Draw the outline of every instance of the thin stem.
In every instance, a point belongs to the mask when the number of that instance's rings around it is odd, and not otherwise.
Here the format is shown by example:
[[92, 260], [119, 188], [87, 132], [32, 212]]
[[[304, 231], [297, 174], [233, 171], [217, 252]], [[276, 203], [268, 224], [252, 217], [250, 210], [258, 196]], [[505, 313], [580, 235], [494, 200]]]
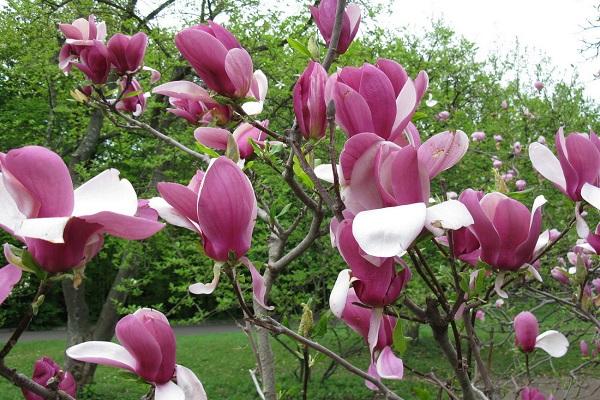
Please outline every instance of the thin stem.
[[346, 5], [346, 0], [338, 0], [337, 5], [336, 11], [335, 20], [330, 41], [327, 53], [322, 64], [326, 72], [330, 68], [337, 55], [337, 50], [342, 29], [343, 23], [344, 14]]
[[529, 353], [525, 353], [525, 358], [526, 372], [528, 381], [528, 385], [531, 384], [532, 381], [530, 372], [529, 359]]
[[17, 343], [24, 331], [29, 327], [34, 315], [34, 309], [39, 301], [41, 296], [45, 295], [49, 287], [48, 280], [42, 280], [39, 285], [37, 291], [31, 304], [27, 309], [13, 333], [0, 352], [0, 360], [3, 360], [10, 352]]
[[567, 234], [574, 225], [576, 221], [576, 216], [572, 217], [567, 226], [561, 232], [557, 238], [546, 246], [530, 263], [530, 265], [534, 263], [544, 255]]
[[337, 160], [337, 154], [335, 146], [335, 130], [336, 126], [335, 121], [335, 104], [332, 99], [327, 106], [327, 117], [330, 143], [329, 141], [330, 158], [333, 176], [334, 180], [333, 187], [337, 202], [337, 209], [342, 210], [344, 209], [344, 204], [341, 197], [340, 188], [340, 183], [336, 164]]
[[304, 400], [308, 400], [308, 387], [310, 376], [310, 356], [309, 351], [307, 346], [303, 346], [303, 376], [302, 399]]

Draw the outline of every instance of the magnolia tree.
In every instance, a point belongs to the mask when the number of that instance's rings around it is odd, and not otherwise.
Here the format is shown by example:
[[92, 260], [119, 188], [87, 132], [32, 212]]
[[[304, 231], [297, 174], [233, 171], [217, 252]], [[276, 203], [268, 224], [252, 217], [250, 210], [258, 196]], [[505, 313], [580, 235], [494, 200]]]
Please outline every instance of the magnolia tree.
[[[524, 360], [527, 379], [515, 390], [523, 400], [554, 398], [536, 389], [529, 362], [531, 353], [542, 351], [553, 357], [563, 357], [569, 349], [569, 339], [555, 329], [541, 333], [534, 309], [508, 315], [502, 308], [514, 289], [524, 289], [534, 297], [557, 302], [595, 330], [578, 344], [586, 360], [572, 374], [598, 361], [600, 286], [595, 260], [600, 249], [600, 226], [597, 218], [600, 207], [600, 140], [594, 132], [565, 134], [560, 126], [552, 148], [542, 137], [527, 147], [517, 142], [512, 147], [515, 156], [527, 151], [533, 168], [573, 202], [572, 219], [554, 222], [563, 230], [543, 228], [544, 195], [526, 206], [505, 189], [518, 172], [511, 170], [498, 177], [498, 191], [487, 193], [469, 187], [458, 193], [432, 190], [431, 181], [458, 163], [467, 153], [470, 138], [462, 131], [444, 131], [424, 139], [412, 120], [429, 84], [425, 70], [412, 79], [397, 61], [382, 58], [358, 67], [331, 67], [350, 46], [362, 20], [360, 8], [343, 0], [324, 0], [309, 9], [327, 47], [321, 61], [316, 51], [305, 49], [312, 57], [292, 91], [294, 119], [286, 130], [272, 130], [262, 113], [268, 86], [266, 75], [253, 67], [252, 57], [226, 28], [214, 22], [188, 27], [175, 35], [175, 45], [199, 77], [196, 82], [179, 80], [152, 87], [150, 92], [167, 97], [171, 107], [164, 110], [192, 124], [200, 152], [188, 147], [143, 122], [148, 94], [136, 78], [149, 73], [151, 85], [161, 80], [159, 72], [143, 64], [149, 38], [142, 32], [130, 36], [118, 33], [107, 39], [107, 27], [92, 16], [58, 26], [66, 40], [59, 54], [59, 67], [67, 74], [79, 69], [86, 80], [72, 92], [78, 101], [101, 111], [123, 129], [143, 130], [206, 164], [206, 170], [189, 171], [189, 184], [162, 182], [157, 185], [158, 198], [139, 200], [131, 184], [112, 168], [74, 189], [69, 170], [62, 158], [48, 148], [29, 146], [0, 153], [0, 226], [22, 244], [3, 246], [8, 265], [0, 270], [0, 302], [5, 300], [25, 272], [36, 276], [40, 286], [29, 308], [0, 353], [0, 375], [21, 387], [26, 399], [75, 399], [77, 387], [73, 376], [47, 357], [36, 362], [32, 378], [6, 365], [5, 359], [42, 306], [48, 287], [68, 276], [76, 287], [83, 281], [86, 263], [101, 251], [105, 234], [129, 240], [144, 240], [162, 229], [165, 223], [197, 232], [205, 255], [214, 261], [214, 279], [208, 283], [190, 283], [189, 291], [195, 295], [210, 296], [218, 286], [235, 293], [258, 365], [253, 378], [258, 396], [264, 399], [276, 399], [274, 365], [268, 334], [283, 335], [297, 341], [303, 350], [303, 398], [309, 398], [310, 351], [322, 353], [364, 381], [367, 387], [387, 399], [401, 399], [386, 383], [413, 374], [437, 387], [450, 399], [497, 399], [501, 394], [489, 364], [481, 354], [482, 338], [477, 321], [485, 319], [485, 311], [501, 310], [513, 331], [514, 343]], [[74, 360], [126, 369], [150, 385], [146, 399], [202, 400], [210, 397], [193, 371], [176, 363], [176, 339], [165, 315], [156, 310], [140, 309], [118, 321], [115, 331], [119, 344], [92, 340], [69, 347], [65, 354]], [[329, 301], [331, 312], [364, 339], [369, 366], [364, 370], [311, 338], [312, 315], [307, 308], [297, 331], [276, 320], [277, 304], [270, 304], [269, 293], [288, 264], [310, 250], [312, 242], [326, 233], [347, 265], [332, 285]], [[446, 382], [433, 374], [406, 368], [401, 357], [406, 345], [403, 321], [429, 326], [454, 376]], [[259, 207], [253, 187], [252, 164], [261, 163], [278, 174], [302, 206], [297, 220], [284, 227], [266, 204]], [[540, 259], [574, 227], [579, 237], [562, 264], [549, 270], [540, 266]], [[269, 251], [259, 263], [266, 266], [262, 273], [246, 255], [254, 242], [269, 241]], [[305, 214], [311, 215], [311, 223], [302, 240], [294, 246], [285, 245]], [[257, 218], [268, 223], [270, 237], [252, 237]], [[425, 297], [408, 296], [406, 289], [417, 280], [428, 290]], [[565, 289], [556, 294], [538, 282], [555, 279]], [[245, 273], [251, 278], [252, 301], [244, 292]], [[482, 131], [471, 134], [472, 142], [488, 140]], [[317, 165], [316, 154], [325, 154], [330, 162]], [[518, 191], [530, 190], [521, 178], [515, 184]], [[448, 120], [449, 111], [439, 112], [437, 120]], [[498, 171], [503, 163], [495, 157], [493, 167]], [[443, 268], [433, 268], [433, 260], [442, 260]], [[535, 82], [535, 89], [543, 90], [543, 82]]]

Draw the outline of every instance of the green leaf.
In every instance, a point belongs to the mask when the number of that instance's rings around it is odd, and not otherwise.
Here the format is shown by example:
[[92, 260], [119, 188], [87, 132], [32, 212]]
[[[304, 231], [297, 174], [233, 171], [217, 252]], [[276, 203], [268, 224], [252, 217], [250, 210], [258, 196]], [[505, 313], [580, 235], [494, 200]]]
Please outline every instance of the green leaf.
[[287, 40], [288, 44], [292, 49], [301, 54], [307, 56], [307, 57], [312, 59], [312, 55], [308, 48], [300, 42], [297, 40], [292, 38], [288, 38]]
[[288, 212], [291, 207], [292, 204], [291, 203], [287, 203], [283, 208], [276, 216], [276, 218], [279, 218], [283, 216]]
[[407, 349], [408, 345], [407, 339], [404, 335], [403, 324], [402, 320], [398, 319], [393, 334], [393, 350], [397, 353], [401, 358]]
[[196, 142], [196, 145], [200, 152], [209, 156], [212, 158], [217, 158], [221, 155], [214, 150], [198, 142]]
[[314, 189], [314, 184], [310, 178], [302, 168], [297, 157], [294, 157], [294, 161], [293, 168], [294, 173], [298, 178], [302, 184], [303, 184], [310, 189]]

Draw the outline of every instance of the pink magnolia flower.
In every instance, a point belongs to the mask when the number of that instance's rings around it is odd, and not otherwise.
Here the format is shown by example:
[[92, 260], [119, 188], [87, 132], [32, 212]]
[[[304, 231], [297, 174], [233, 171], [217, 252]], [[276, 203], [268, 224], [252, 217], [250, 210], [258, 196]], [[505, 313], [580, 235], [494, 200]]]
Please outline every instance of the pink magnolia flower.
[[521, 400], [546, 400], [546, 398], [538, 389], [530, 387], [525, 387], [521, 392]]
[[162, 218], [171, 224], [189, 229], [198, 233], [201, 237], [204, 250], [207, 256], [218, 262], [215, 266], [213, 282], [206, 284], [198, 283], [190, 286], [190, 291], [195, 294], [211, 294], [218, 285], [221, 265], [232, 257], [239, 261], [248, 268], [252, 276], [253, 292], [256, 300], [265, 308], [264, 301], [265, 288], [262, 276], [245, 256], [250, 247], [257, 211], [256, 198], [250, 181], [237, 164], [226, 157], [222, 156], [212, 160], [206, 172], [198, 171], [187, 187], [176, 183], [161, 182], [157, 185], [161, 196], [150, 200], [150, 206], [156, 210]]
[[503, 163], [502, 161], [498, 159], [494, 159], [492, 165], [493, 163], [493, 168], [498, 169], [500, 169], [502, 167]]
[[517, 191], [522, 191], [526, 189], [527, 184], [525, 180], [517, 180], [515, 183], [515, 185], [517, 189]]
[[[476, 236], [467, 228], [461, 228], [451, 232], [452, 238], [453, 252], [453, 256], [473, 266], [476, 266], [479, 260], [481, 250], [479, 242]], [[458, 200], [460, 201], [463, 195], [462, 193]]]
[[[317, 7], [313, 6], [309, 7], [313, 18], [317, 26], [327, 45], [330, 43], [334, 26], [338, 0], [322, 0]], [[346, 52], [352, 42], [358, 31], [361, 18], [361, 10], [357, 4], [351, 3], [346, 6], [342, 22], [342, 27], [337, 48], [337, 53], [342, 54]]]
[[[337, 281], [342, 280], [343, 284], [336, 283], [330, 297], [330, 307], [334, 315], [344, 321], [347, 325], [364, 338], [369, 346], [371, 357], [371, 361], [368, 373], [378, 379], [403, 379], [403, 364], [401, 359], [395, 356], [391, 348], [393, 341], [393, 333], [396, 323], [396, 318], [383, 314], [382, 308], [372, 309], [358, 305], [360, 301], [353, 288], [347, 288], [343, 290], [335, 290], [348, 285], [344, 276], [340, 274]], [[370, 382], [365, 382], [370, 389], [376, 390]]]
[[521, 143], [517, 141], [518, 142], [513, 143], [513, 154], [516, 155], [520, 155], [522, 151], [522, 147]]
[[258, 102], [249, 108], [261, 108], [266, 94], [267, 86], [266, 76], [259, 70], [253, 73], [253, 65], [251, 57], [230, 32], [215, 22], [209, 21], [208, 25], [199, 25], [187, 28], [177, 34], [175, 40], [176, 45], [184, 57], [192, 66], [198, 75], [209, 88], [225, 96], [236, 98], [254, 97]]
[[562, 126], [556, 134], [555, 142], [558, 158], [545, 146], [539, 143], [532, 143], [529, 147], [529, 154], [533, 167], [543, 176], [550, 181], [562, 192], [574, 201], [580, 201], [584, 199], [593, 205], [598, 204], [597, 208], [600, 208], [600, 140], [594, 132], [590, 132], [590, 134], [572, 133], [565, 138]]
[[106, 35], [106, 26], [104, 22], [97, 23], [94, 16], [90, 15], [87, 20], [82, 18], [76, 20], [71, 24], [59, 24], [59, 28], [67, 40], [62, 47], [59, 54], [59, 68], [66, 73], [70, 72], [72, 64], [76, 61], [82, 50], [87, 46], [91, 46], [97, 42], [104, 42]]
[[475, 316], [475, 318], [483, 322], [484, 320], [485, 322], [485, 312], [482, 310], [477, 310]]
[[79, 62], [73, 64], [93, 83], [99, 85], [106, 83], [111, 67], [108, 51], [105, 45], [100, 42], [95, 42], [93, 45], [87, 46], [81, 50], [79, 57]]
[[126, 35], [119, 33], [113, 35], [107, 44], [109, 59], [118, 74], [121, 76], [138, 72], [142, 68], [145, 53], [148, 42], [148, 38], [146, 34], [141, 31], [132, 36]]
[[311, 61], [295, 85], [293, 93], [293, 102], [294, 110], [299, 129], [305, 138], [318, 139], [326, 135], [327, 121], [325, 97], [324, 91], [328, 76], [324, 68], [317, 62]]
[[163, 228], [163, 224], [156, 222], [156, 218], [150, 219], [138, 216], [138, 198], [129, 180], [119, 179], [119, 172], [114, 169], [106, 170], [74, 190], [67, 166], [57, 154], [42, 147], [28, 146], [0, 155], [0, 202], [3, 210], [0, 214], [0, 227], [26, 244], [27, 250], [40, 267], [49, 272], [64, 272], [83, 265], [98, 253], [102, 246], [104, 234], [135, 240], [145, 239]]
[[477, 131], [473, 133], [472, 133], [471, 137], [473, 141], [483, 141], [486, 137], [486, 136], [485, 132], [481, 131]]
[[411, 277], [410, 269], [405, 265], [401, 272], [396, 271], [394, 258], [386, 258], [368, 257], [361, 250], [352, 233], [352, 219], [346, 219], [339, 224], [334, 234], [337, 248], [350, 269], [344, 270], [339, 275], [349, 277], [348, 282], [339, 281], [347, 287], [352, 286], [357, 296], [362, 303], [371, 307], [382, 307], [394, 304]]
[[579, 344], [579, 346], [582, 357], [589, 357], [589, 347], [588, 343], [584, 340], [581, 340]]
[[365, 64], [361, 68], [347, 67], [329, 77], [326, 86], [326, 104], [333, 99], [336, 110], [336, 122], [349, 137], [365, 132], [371, 132], [387, 140], [403, 145], [412, 140], [416, 129], [410, 121], [428, 85], [428, 76], [423, 70], [419, 73], [415, 81], [411, 80], [402, 66], [394, 61], [380, 58], [375, 65]]
[[[416, 149], [411, 144], [404, 147], [387, 141], [372, 133], [364, 133], [353, 136], [346, 143], [340, 157], [340, 174], [342, 181], [343, 199], [348, 211], [356, 215], [353, 225], [353, 233], [360, 246], [367, 254], [378, 257], [391, 257], [404, 252], [423, 229], [427, 228], [439, 236], [447, 229], [456, 229], [470, 224], [472, 220], [463, 205], [455, 200], [449, 200], [428, 208], [430, 188], [429, 180], [457, 163], [467, 150], [468, 140], [463, 132], [448, 132], [435, 135]], [[314, 170], [322, 178], [327, 179], [327, 171], [331, 172], [331, 166], [323, 165]]]
[[540, 135], [539, 137], [535, 140], [539, 143], [543, 145], [547, 144], [546, 143], [546, 139], [545, 137]]
[[203, 400], [207, 398], [201, 383], [192, 371], [176, 363], [176, 340], [172, 329], [167, 319], [161, 312], [149, 309], [140, 309], [134, 313], [124, 317], [116, 324], [115, 333], [121, 345], [110, 342], [94, 341], [85, 342], [71, 347], [66, 350], [67, 356], [75, 360], [125, 369], [134, 373], [155, 387], [155, 400]]
[[544, 88], [545, 84], [538, 80], [534, 82], [534, 85], [533, 85], [536, 90], [540, 91]]
[[505, 100], [504, 99], [501, 103], [501, 108], [504, 110], [508, 109], [508, 102]]
[[143, 89], [137, 80], [133, 78], [127, 85], [127, 79], [121, 79], [120, 84], [121, 88], [124, 92], [123, 96], [116, 105], [116, 109], [122, 111], [130, 112], [136, 117], [140, 116], [146, 109], [146, 99], [147, 95], [143, 92]]
[[[240, 158], [245, 159], [254, 154], [254, 149], [250, 143], [250, 140], [263, 148], [266, 138], [266, 133], [259, 129], [248, 123], [242, 123], [234, 130], [233, 134], [226, 130], [221, 128], [199, 127], [194, 132], [194, 136], [198, 142], [204, 145], [217, 150], [227, 150], [228, 139], [231, 135], [239, 148]], [[265, 120], [259, 123], [264, 127], [268, 127], [269, 121]]]
[[482, 192], [478, 192], [468, 189], [461, 194], [460, 200], [466, 207], [475, 221], [468, 229], [475, 235], [481, 246], [480, 258], [489, 265], [503, 271], [515, 271], [533, 259], [541, 228], [541, 207], [546, 201], [543, 196], [538, 196], [535, 201], [531, 212], [521, 203], [498, 192], [490, 193], [484, 196]]
[[515, 332], [515, 345], [521, 350], [526, 353], [532, 352], [537, 348], [542, 349], [552, 357], [558, 358], [565, 355], [569, 346], [568, 339], [561, 333], [554, 330], [549, 330], [539, 335], [539, 327], [537, 319], [531, 312], [523, 311], [514, 318], [513, 324]]
[[[49, 357], [42, 357], [35, 362], [32, 380], [42, 386], [47, 387], [51, 384], [58, 381], [57, 388], [75, 398], [76, 395], [76, 383], [71, 373], [65, 371]], [[23, 394], [26, 400], [43, 400], [43, 397], [37, 395], [29, 391], [22, 389]]]
[[435, 115], [436, 120], [440, 121], [441, 122], [447, 121], [450, 117], [450, 113], [447, 111], [442, 111]]
[[494, 135], [493, 134], [494, 141], [498, 143], [502, 141], [503, 139], [502, 135], [498, 134]]
[[501, 178], [506, 182], [511, 182], [514, 177], [514, 175], [510, 172], [506, 172], [508, 173], [502, 174]]
[[224, 125], [228, 123], [232, 115], [232, 111], [229, 106], [222, 105], [215, 101], [204, 88], [192, 82], [186, 81], [173, 81], [158, 86], [153, 89], [152, 93], [168, 96], [170, 104], [175, 108], [168, 108], [167, 111], [185, 119], [192, 124], [201, 125], [207, 125], [214, 121], [218, 125]]

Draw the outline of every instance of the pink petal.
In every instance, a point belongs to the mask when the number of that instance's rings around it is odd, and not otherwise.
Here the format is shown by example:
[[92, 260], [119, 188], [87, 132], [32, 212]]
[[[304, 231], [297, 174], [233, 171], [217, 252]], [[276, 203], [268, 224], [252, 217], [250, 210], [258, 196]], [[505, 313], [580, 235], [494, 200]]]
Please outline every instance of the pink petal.
[[401, 359], [395, 356], [389, 345], [381, 351], [376, 363], [377, 372], [380, 377], [384, 379], [395, 379], [399, 380], [403, 378], [403, 363]]
[[367, 103], [370, 110], [374, 132], [385, 139], [389, 138], [394, 123], [394, 119], [396, 112], [394, 89], [390, 81], [382, 71], [369, 64], [364, 64], [362, 78], [360, 82], [359, 93]]
[[253, 79], [253, 70], [252, 59], [246, 50], [238, 48], [230, 49], [225, 58], [225, 63], [224, 68], [231, 82], [235, 88], [235, 93], [237, 97], [244, 97], [249, 92]]
[[207, 400], [207, 396], [204, 389], [202, 384], [195, 374], [189, 369], [181, 365], [176, 365], [176, 377], [177, 385], [184, 391], [186, 400]]
[[224, 150], [227, 148], [228, 138], [231, 134], [230, 132], [221, 128], [201, 127], [194, 130], [194, 136], [198, 142], [208, 147], [218, 150]]
[[163, 95], [180, 99], [184, 99], [194, 101], [212, 101], [212, 99], [207, 91], [200, 86], [192, 82], [186, 81], [173, 81], [158, 86], [153, 89], [152, 93]]
[[164, 224], [144, 218], [124, 215], [107, 211], [91, 215], [78, 217], [88, 223], [97, 224], [103, 227], [101, 231], [117, 237], [132, 240], [143, 240], [155, 234], [163, 228]]
[[267, 310], [271, 310], [275, 307], [266, 305], [266, 288], [264, 280], [262, 276], [255, 267], [250, 261], [247, 257], [243, 257], [239, 259], [243, 265], [247, 267], [251, 274], [252, 282], [253, 298], [259, 305]]
[[446, 131], [433, 136], [420, 146], [418, 150], [419, 161], [423, 163], [429, 172], [429, 179], [436, 176], [441, 172], [447, 170], [458, 163], [466, 153], [468, 149], [469, 143], [467, 135], [461, 131]]
[[197, 212], [197, 194], [195, 193], [187, 187], [176, 183], [160, 182], [156, 187], [164, 200], [177, 210], [177, 212], [188, 219], [197, 223], [198, 219]]
[[[28, 146], [18, 149], [9, 151], [2, 162], [2, 169], [4, 173], [9, 173], [31, 196], [39, 205], [39, 209], [36, 214], [31, 216], [40, 218], [70, 216], [73, 209], [74, 199], [72, 181], [67, 167], [63, 160], [55, 153], [45, 148], [37, 146]], [[9, 184], [8, 189], [14, 193], [19, 190], [16, 185], [11, 187], [10, 183], [5, 180], [5, 184]], [[26, 210], [21, 209], [24, 214]]]
[[10, 294], [14, 286], [20, 281], [22, 275], [22, 271], [19, 267], [9, 264], [4, 267], [0, 269], [0, 304], [2, 304]]

